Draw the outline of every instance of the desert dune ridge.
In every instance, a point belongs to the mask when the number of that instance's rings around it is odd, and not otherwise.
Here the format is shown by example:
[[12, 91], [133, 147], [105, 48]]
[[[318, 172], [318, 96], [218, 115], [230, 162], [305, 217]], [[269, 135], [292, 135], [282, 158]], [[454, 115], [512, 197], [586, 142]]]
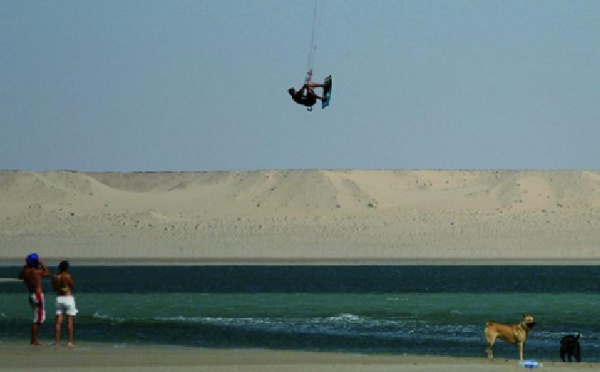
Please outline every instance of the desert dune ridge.
[[187, 262], [239, 262], [400, 261], [462, 260], [471, 261], [565, 261], [595, 262], [600, 255], [597, 246], [600, 239], [600, 172], [593, 171], [427, 170], [260, 170], [262, 171], [94, 173], [67, 171], [32, 172], [0, 171], [0, 230], [1, 260], [17, 260], [34, 250], [45, 257], [96, 260], [133, 260]]

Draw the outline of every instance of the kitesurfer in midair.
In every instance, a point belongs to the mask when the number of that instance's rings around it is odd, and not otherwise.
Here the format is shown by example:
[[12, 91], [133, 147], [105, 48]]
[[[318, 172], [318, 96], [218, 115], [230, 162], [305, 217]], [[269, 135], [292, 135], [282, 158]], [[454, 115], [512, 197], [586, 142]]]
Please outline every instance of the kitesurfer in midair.
[[317, 103], [317, 99], [324, 101], [326, 100], [326, 97], [317, 95], [313, 88], [323, 88], [325, 85], [321, 83], [315, 83], [308, 80], [302, 87], [298, 92], [293, 87], [288, 90], [288, 92], [293, 100], [297, 103], [308, 107], [312, 107]]

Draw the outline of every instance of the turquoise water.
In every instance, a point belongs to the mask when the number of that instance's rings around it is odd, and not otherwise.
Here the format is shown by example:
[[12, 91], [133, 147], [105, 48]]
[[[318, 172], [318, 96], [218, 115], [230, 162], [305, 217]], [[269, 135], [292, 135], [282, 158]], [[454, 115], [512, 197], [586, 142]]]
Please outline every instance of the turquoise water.
[[[595, 267], [529, 266], [244, 266], [139, 267], [74, 267], [71, 271], [77, 282], [77, 302], [80, 312], [76, 319], [76, 336], [78, 340], [119, 344], [160, 344], [194, 346], [206, 348], [262, 348], [396, 354], [422, 354], [483, 357], [485, 345], [483, 329], [486, 320], [517, 323], [523, 313], [534, 314], [537, 323], [526, 345], [526, 357], [547, 360], [559, 360], [559, 339], [566, 334], [581, 332], [584, 361], [600, 361], [600, 312], [599, 269]], [[0, 287], [0, 337], [4, 340], [28, 340], [30, 312], [22, 283], [2, 283]], [[499, 342], [495, 347], [495, 357], [517, 358], [517, 347]], [[53, 329], [49, 322], [43, 326], [41, 337], [51, 343]], [[15, 276], [19, 267], [0, 267], [0, 277]], [[48, 313], [53, 309], [53, 294], [47, 293]]]

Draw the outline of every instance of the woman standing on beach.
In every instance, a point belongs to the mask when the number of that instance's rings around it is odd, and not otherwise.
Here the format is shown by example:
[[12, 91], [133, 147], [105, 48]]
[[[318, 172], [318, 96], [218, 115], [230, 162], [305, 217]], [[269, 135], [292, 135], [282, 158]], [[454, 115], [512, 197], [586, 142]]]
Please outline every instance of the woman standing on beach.
[[68, 271], [69, 265], [68, 261], [62, 261], [59, 265], [59, 273], [53, 275], [52, 280], [53, 289], [56, 291], [56, 303], [55, 334], [56, 346], [60, 346], [61, 328], [63, 318], [63, 314], [67, 316], [67, 323], [69, 338], [69, 345], [70, 347], [74, 346], [74, 317], [78, 311], [76, 308], [75, 301], [73, 294], [74, 282], [69, 272]]

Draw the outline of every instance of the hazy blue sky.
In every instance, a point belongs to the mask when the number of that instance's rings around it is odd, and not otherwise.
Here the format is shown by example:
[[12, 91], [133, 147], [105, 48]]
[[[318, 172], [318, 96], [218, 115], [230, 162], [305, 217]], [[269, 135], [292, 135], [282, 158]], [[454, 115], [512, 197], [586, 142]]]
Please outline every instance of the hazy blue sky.
[[185, 1], [120, 0], [26, 1], [0, 0], [0, 169], [105, 171], [220, 170], [324, 168], [411, 169], [600, 169], [600, 1], [594, 0], [320, 0], [315, 67], [316, 81], [331, 73], [335, 84], [330, 108], [311, 112], [291, 101], [286, 89], [301, 86], [307, 67], [314, 0], [207, 0]]

